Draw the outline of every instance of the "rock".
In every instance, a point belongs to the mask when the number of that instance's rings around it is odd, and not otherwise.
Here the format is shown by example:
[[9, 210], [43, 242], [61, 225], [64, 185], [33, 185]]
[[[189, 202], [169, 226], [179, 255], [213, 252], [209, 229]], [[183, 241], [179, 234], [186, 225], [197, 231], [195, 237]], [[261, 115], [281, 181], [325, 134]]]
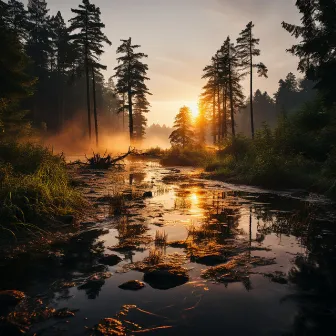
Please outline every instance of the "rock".
[[146, 191], [148, 192], [144, 192], [143, 197], [144, 198], [152, 198], [153, 197], [153, 193], [150, 191]]
[[216, 254], [210, 254], [209, 255], [199, 256], [201, 257], [190, 258], [195, 260], [191, 260], [199, 264], [201, 264], [207, 266], [213, 266], [218, 265], [226, 261], [226, 260], [222, 255]]
[[139, 290], [145, 287], [145, 284], [142, 282], [138, 280], [131, 280], [119, 286], [119, 288], [126, 290], [130, 290], [134, 291]]
[[188, 244], [187, 245], [186, 241], [170, 241], [172, 242], [168, 242], [167, 245], [174, 248], [187, 248]]
[[122, 260], [118, 255], [112, 254], [110, 255], [106, 255], [103, 257], [99, 259], [99, 262], [105, 265], [112, 266], [114, 266], [121, 262]]
[[101, 273], [96, 273], [89, 277], [83, 284], [78, 287], [78, 289], [83, 290], [81, 289], [95, 290], [101, 288], [104, 284], [106, 279], [110, 278], [112, 275], [112, 273], [108, 272], [99, 272]]
[[4, 291], [0, 291], [0, 305], [3, 306], [14, 306], [18, 304], [21, 300], [25, 298], [25, 294], [23, 292], [15, 290], [6, 290]]
[[144, 281], [149, 284], [152, 288], [164, 290], [180, 286], [184, 284], [189, 281], [189, 277], [186, 269], [180, 266], [173, 265], [169, 264], [159, 264], [149, 268], [145, 270]]

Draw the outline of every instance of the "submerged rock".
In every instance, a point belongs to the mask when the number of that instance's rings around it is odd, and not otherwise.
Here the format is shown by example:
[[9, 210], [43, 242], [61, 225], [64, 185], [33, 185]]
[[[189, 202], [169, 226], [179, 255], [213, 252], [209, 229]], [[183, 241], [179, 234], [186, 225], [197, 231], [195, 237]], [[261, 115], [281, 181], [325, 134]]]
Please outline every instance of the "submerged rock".
[[78, 289], [92, 289], [99, 288], [103, 285], [104, 285], [106, 279], [110, 278], [112, 275], [112, 273], [108, 272], [102, 272], [94, 274], [87, 279], [83, 284], [78, 287]]
[[7, 290], [3, 291], [0, 291], [0, 316], [5, 315], [13, 308], [22, 300], [26, 297], [24, 293], [20, 291], [14, 290]]
[[144, 271], [144, 281], [149, 284], [152, 288], [164, 290], [172, 288], [183, 285], [189, 281], [189, 276], [186, 269], [178, 265], [162, 263], [148, 268]]
[[24, 293], [20, 291], [14, 290], [6, 290], [4, 291], [0, 291], [0, 305], [2, 306], [6, 305], [10, 306], [14, 306], [20, 302], [20, 301], [26, 297]]
[[153, 197], [153, 193], [150, 191], [146, 191], [148, 192], [144, 192], [143, 197], [144, 198], [152, 198]]
[[138, 280], [131, 280], [119, 286], [119, 288], [126, 290], [132, 290], [134, 291], [139, 290], [145, 287], [145, 284], [142, 282]]
[[122, 260], [118, 255], [112, 254], [110, 255], [106, 255], [103, 257], [99, 259], [99, 262], [105, 265], [112, 266], [114, 266], [121, 262]]
[[210, 254], [206, 255], [197, 257], [191, 258], [191, 261], [193, 261], [199, 264], [201, 264], [207, 266], [213, 266], [218, 265], [226, 261], [226, 259], [223, 255], [217, 254]]

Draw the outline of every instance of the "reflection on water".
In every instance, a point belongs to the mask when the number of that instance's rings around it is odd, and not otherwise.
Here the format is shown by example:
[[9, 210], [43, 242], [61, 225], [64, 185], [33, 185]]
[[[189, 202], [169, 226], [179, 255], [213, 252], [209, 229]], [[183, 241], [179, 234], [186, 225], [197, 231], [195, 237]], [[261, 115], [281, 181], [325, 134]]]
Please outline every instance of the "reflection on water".
[[[1, 269], [0, 289], [20, 289], [32, 297], [38, 296], [44, 304], [59, 308], [80, 309], [62, 329], [62, 335], [84, 335], [87, 326], [92, 327], [104, 318], [113, 317], [126, 305], [135, 305], [141, 314], [130, 311], [127, 319], [149, 330], [154, 328], [157, 335], [223, 335], [223, 325], [227, 334], [280, 335], [305, 335], [330, 334], [336, 319], [336, 246], [333, 206], [325, 202], [310, 202], [291, 197], [262, 192], [241, 190], [220, 183], [216, 184], [196, 179], [189, 170], [166, 170], [156, 164], [135, 162], [128, 165], [125, 172], [83, 172], [79, 175], [88, 185], [84, 191], [97, 208], [97, 219], [92, 227], [75, 236], [66, 244], [55, 244], [48, 253], [44, 252], [32, 256], [22, 255], [17, 259], [4, 262]], [[189, 283], [167, 290], [158, 290], [148, 285], [138, 292], [125, 291], [117, 287], [128, 280], [143, 280], [144, 276], [138, 265], [149, 259], [149, 250], [157, 248], [162, 262], [188, 269]], [[33, 329], [44, 336], [60, 330], [58, 321], [52, 319], [36, 325]], [[108, 210], [114, 196], [124, 195], [122, 216], [112, 216]], [[123, 259], [113, 267], [101, 262], [106, 255], [116, 254]], [[167, 244], [154, 242], [157, 231], [167, 236]], [[173, 182], [166, 184], [161, 179], [168, 176]], [[154, 197], [143, 198], [143, 194], [150, 191]]]

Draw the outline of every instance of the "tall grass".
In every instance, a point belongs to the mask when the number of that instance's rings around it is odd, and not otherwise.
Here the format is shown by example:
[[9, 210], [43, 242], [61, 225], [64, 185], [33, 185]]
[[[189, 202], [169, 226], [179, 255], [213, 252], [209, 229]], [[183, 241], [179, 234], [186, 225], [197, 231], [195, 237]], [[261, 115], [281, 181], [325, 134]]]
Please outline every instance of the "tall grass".
[[14, 234], [22, 229], [28, 229], [33, 226], [42, 228], [51, 223], [53, 218], [57, 216], [73, 214], [84, 204], [84, 202], [79, 192], [71, 185], [64, 160], [60, 157], [54, 155], [47, 149], [40, 146], [30, 144], [4, 143], [0, 143], [0, 228], [10, 233]]
[[198, 148], [187, 148], [173, 147], [169, 150], [167, 150], [161, 160], [161, 163], [166, 166], [192, 166], [203, 167], [208, 164], [212, 163], [215, 158], [215, 154], [214, 151], [199, 146]]

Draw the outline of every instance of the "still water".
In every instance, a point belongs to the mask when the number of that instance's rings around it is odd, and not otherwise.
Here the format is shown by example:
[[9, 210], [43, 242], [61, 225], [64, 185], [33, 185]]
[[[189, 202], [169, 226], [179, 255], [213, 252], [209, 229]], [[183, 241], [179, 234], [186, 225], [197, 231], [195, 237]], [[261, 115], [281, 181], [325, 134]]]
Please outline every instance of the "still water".
[[[92, 215], [83, 216], [80, 234], [73, 236], [69, 243], [52, 245], [50, 254], [36, 257], [24, 255], [1, 266], [0, 288], [21, 290], [31, 298], [56, 309], [65, 308], [75, 311], [75, 315], [64, 319], [48, 319], [34, 324], [28, 333], [39, 335], [90, 335], [92, 327], [105, 318], [120, 317], [127, 334], [191, 335], [333, 335], [336, 317], [336, 285], [335, 214], [332, 203], [323, 198], [300, 191], [275, 192], [199, 179], [198, 170], [181, 168], [169, 169], [161, 167], [157, 162], [128, 162], [125, 171], [92, 171], [73, 167], [75, 179], [82, 182], [82, 188], [95, 209]], [[127, 291], [117, 287], [129, 280], [143, 280], [144, 274], [133, 266], [145, 260], [154, 249], [164, 260], [174, 262], [188, 270], [189, 282], [159, 290], [155, 284], [148, 284], [140, 291]], [[103, 265], [100, 261], [105, 254], [117, 254], [123, 261], [114, 266]], [[111, 274], [93, 286], [83, 286], [92, 275], [110, 271]], [[237, 266], [228, 272], [217, 274], [218, 266], [239, 259]], [[122, 212], [116, 216], [110, 199], [122, 198]], [[131, 226], [132, 244], [127, 248], [120, 248]], [[167, 243], [155, 244], [156, 233], [166, 236]], [[217, 275], [205, 276], [208, 269], [214, 270]], [[151, 191], [152, 197], [143, 198], [143, 193]], [[169, 244], [173, 241], [180, 241], [181, 246]]]

